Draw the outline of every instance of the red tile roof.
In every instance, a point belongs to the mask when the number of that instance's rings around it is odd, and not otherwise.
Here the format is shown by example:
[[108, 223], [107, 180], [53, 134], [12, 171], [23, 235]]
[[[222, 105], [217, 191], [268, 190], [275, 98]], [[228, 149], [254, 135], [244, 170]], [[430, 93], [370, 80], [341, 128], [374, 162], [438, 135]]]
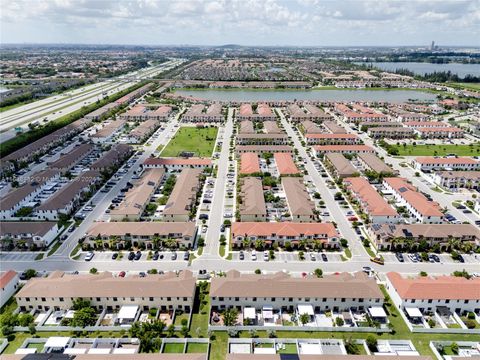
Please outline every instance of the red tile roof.
[[11, 280], [15, 277], [17, 273], [15, 271], [11, 270], [9, 270], [1, 275], [0, 278], [0, 288], [2, 289], [9, 284]]
[[292, 156], [288, 153], [274, 153], [274, 159], [278, 170], [281, 176], [282, 175], [297, 174], [300, 172], [299, 171], [293, 160]]
[[259, 157], [256, 153], [252, 153], [248, 152], [250, 153], [245, 153], [241, 154], [241, 162], [240, 173], [243, 174], [247, 174], [260, 173], [259, 161]]
[[476, 164], [479, 162], [471, 158], [465, 157], [452, 158], [454, 157], [448, 158], [439, 158], [431, 157], [425, 156], [427, 157], [416, 157], [415, 161], [422, 164]]
[[426, 300], [430, 299], [471, 300], [480, 300], [480, 278], [473, 278], [468, 280], [462, 277], [446, 276], [432, 277], [404, 278], [399, 273], [393, 272], [388, 272], [387, 276], [398, 294], [403, 299], [419, 299]]

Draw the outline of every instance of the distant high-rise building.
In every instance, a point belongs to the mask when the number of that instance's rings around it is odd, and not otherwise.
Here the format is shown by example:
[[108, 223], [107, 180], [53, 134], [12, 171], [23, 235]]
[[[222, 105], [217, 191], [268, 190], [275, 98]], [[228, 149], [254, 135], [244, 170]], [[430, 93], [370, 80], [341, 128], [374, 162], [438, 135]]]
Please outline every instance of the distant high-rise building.
[[435, 41], [432, 41], [431, 44], [430, 50], [432, 51], [435, 50]]

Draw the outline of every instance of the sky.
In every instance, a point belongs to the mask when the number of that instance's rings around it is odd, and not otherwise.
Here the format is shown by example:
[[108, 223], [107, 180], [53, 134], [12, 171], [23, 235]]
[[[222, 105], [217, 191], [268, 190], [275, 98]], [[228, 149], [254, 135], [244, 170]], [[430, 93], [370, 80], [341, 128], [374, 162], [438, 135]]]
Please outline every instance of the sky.
[[388, 46], [429, 45], [433, 39], [440, 45], [465, 45], [480, 46], [480, 0], [378, 0], [374, 1], [352, 0], [0, 0], [0, 43], [134, 44], [139, 45], [218, 45], [229, 44], [252, 45], [343, 46]]

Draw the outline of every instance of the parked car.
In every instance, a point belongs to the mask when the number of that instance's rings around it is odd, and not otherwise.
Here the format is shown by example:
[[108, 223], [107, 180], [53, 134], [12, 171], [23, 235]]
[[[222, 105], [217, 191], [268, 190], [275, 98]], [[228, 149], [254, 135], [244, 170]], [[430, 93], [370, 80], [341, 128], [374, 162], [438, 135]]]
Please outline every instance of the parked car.
[[208, 220], [209, 216], [208, 218], [208, 214], [200, 214], [199, 217], [200, 220]]
[[257, 258], [256, 252], [254, 249], [251, 254], [251, 259], [255, 261]]
[[265, 261], [269, 261], [269, 255], [268, 251], [264, 251], [263, 256], [263, 260]]
[[85, 257], [85, 261], [91, 261], [93, 258], [94, 257], [94, 253], [92, 252], [88, 252]]
[[316, 261], [316, 258], [314, 253], [310, 253], [310, 257], [311, 261]]
[[190, 254], [187, 250], [184, 254], [183, 259], [186, 261], [188, 261], [190, 257]]
[[171, 260], [176, 260], [177, 259], [177, 255], [176, 252], [173, 252], [171, 256]]
[[462, 255], [459, 254], [458, 256], [458, 260], [460, 263], [464, 263], [465, 261], [465, 260]]
[[398, 261], [400, 262], [404, 262], [404, 258], [402, 253], [397, 253], [399, 252], [395, 253], [395, 255]]
[[159, 254], [157, 250], [153, 255], [152, 258], [152, 260], [158, 260], [159, 256]]
[[123, 278], [124, 277], [126, 276], [126, 272], [124, 271], [120, 271], [122, 272], [119, 272], [118, 276]]
[[135, 254], [132, 250], [132, 252], [130, 252], [128, 256], [128, 260], [130, 260], [130, 261], [134, 259], [135, 258]]
[[239, 260], [244, 260], [245, 256], [243, 251], [240, 251], [239, 254]]
[[328, 256], [327, 258], [326, 254], [322, 253], [321, 255], [322, 261], [327, 262], [328, 262]]
[[116, 260], [118, 257], [118, 252], [117, 254], [116, 252], [112, 254], [112, 260]]
[[146, 277], [146, 273], [142, 271], [143, 272], [139, 272], [139, 277], [143, 278]]

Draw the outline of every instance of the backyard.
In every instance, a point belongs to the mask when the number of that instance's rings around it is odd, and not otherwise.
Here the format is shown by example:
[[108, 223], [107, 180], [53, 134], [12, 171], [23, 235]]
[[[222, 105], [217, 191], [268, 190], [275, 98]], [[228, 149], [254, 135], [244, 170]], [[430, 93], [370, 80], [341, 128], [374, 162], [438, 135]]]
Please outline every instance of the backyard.
[[218, 130], [217, 127], [202, 128], [190, 127], [181, 127], [167, 145], [163, 149], [161, 153], [161, 157], [174, 157], [178, 156], [183, 152], [190, 152], [194, 153], [194, 156], [201, 157], [211, 157], [214, 147]]

